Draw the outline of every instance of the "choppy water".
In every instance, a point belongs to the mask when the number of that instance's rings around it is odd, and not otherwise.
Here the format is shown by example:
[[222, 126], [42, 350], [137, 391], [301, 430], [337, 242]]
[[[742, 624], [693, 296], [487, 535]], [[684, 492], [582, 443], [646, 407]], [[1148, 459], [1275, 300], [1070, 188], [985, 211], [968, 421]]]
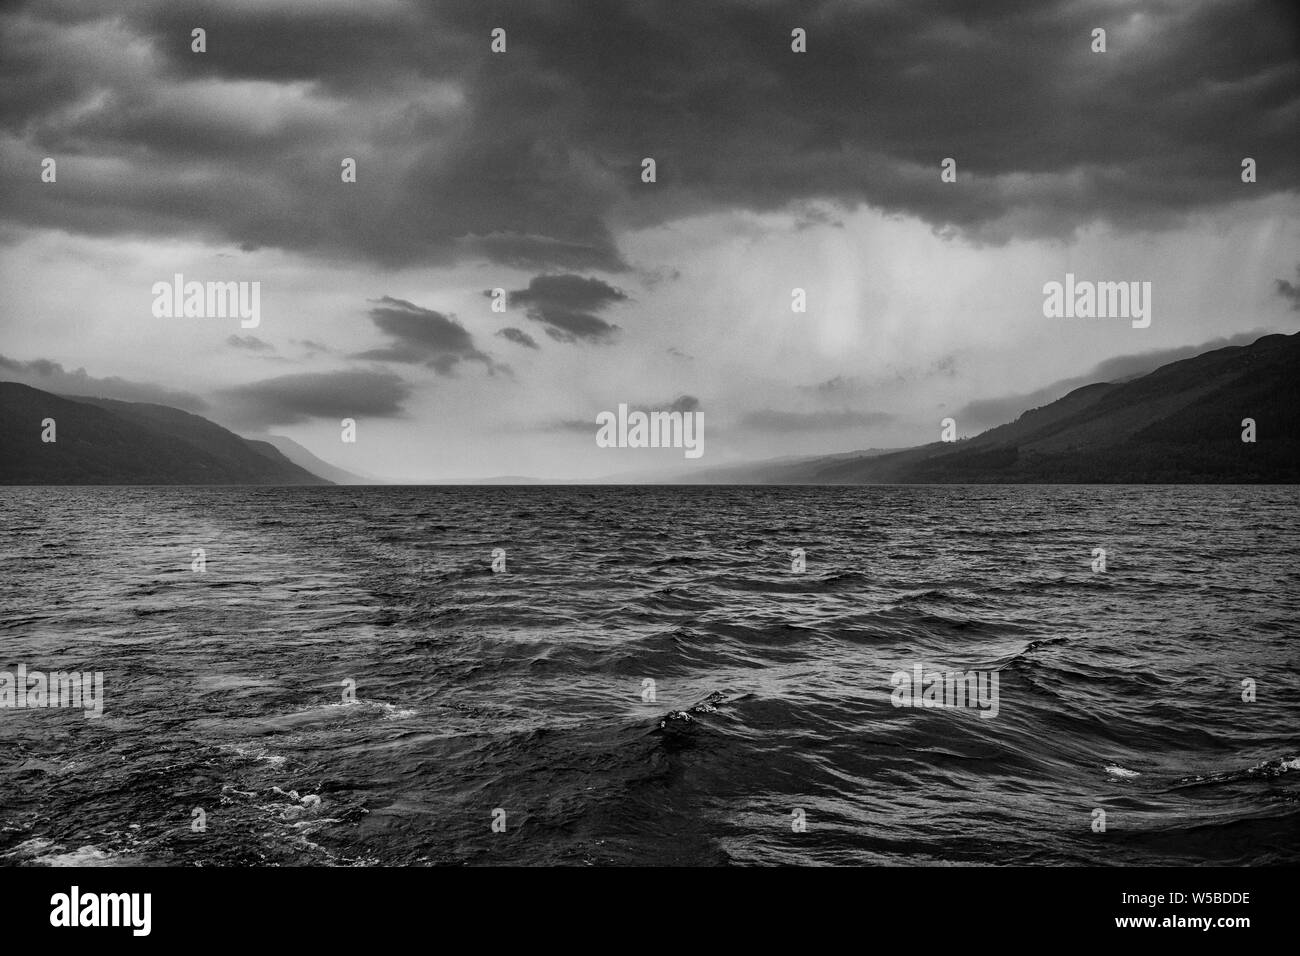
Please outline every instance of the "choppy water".
[[[1064, 487], [666, 488], [0, 488], [0, 668], [104, 671], [106, 704], [100, 721], [70, 710], [0, 710], [0, 863], [324, 864], [515, 863], [611, 864], [1256, 863], [1300, 861], [1300, 673], [1296, 487]], [[971, 709], [894, 707], [890, 675], [922, 663], [930, 670], [997, 670], [998, 716]], [[505, 548], [506, 572], [492, 573], [492, 549]], [[1107, 549], [1106, 573], [1091, 570], [1095, 547]], [[791, 549], [806, 549], [806, 572], [793, 572]], [[206, 573], [190, 569], [196, 548], [206, 549]], [[1256, 680], [1256, 701], [1242, 701], [1242, 680]], [[192, 830], [193, 809], [206, 813], [206, 832]], [[505, 810], [505, 833], [492, 831], [494, 809]], [[345, 702], [343, 680], [355, 681], [356, 703]]]

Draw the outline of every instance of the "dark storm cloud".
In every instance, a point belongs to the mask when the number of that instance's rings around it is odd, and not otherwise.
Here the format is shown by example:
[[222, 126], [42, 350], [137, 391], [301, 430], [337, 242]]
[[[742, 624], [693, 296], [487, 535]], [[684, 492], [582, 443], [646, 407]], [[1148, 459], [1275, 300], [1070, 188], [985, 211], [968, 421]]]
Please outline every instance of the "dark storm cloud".
[[692, 412], [700, 410], [701, 402], [697, 397], [689, 395], [682, 395], [665, 405], [652, 406], [648, 411]]
[[596, 425], [593, 416], [593, 420], [568, 419], [558, 422], [550, 426], [551, 430], [590, 434], [594, 432]]
[[514, 327], [507, 327], [497, 331], [497, 335], [522, 346], [535, 350], [540, 349], [536, 342], [531, 336], [519, 329]]
[[839, 396], [859, 391], [860, 383], [855, 379], [838, 375], [812, 386], [800, 386], [801, 391], [810, 392], [823, 397]]
[[798, 386], [798, 390], [823, 402], [854, 402], [861, 404], [863, 396], [869, 395], [882, 386], [897, 386], [938, 378], [954, 378], [958, 371], [958, 361], [956, 355], [943, 355], [923, 365], [898, 365], [888, 362], [877, 377], [869, 381], [854, 376], [838, 375], [815, 384]]
[[447, 375], [462, 361], [480, 361], [493, 370], [494, 365], [490, 357], [475, 348], [471, 334], [451, 316], [417, 306], [404, 300], [383, 296], [368, 313], [376, 327], [390, 337], [392, 345], [358, 354], [357, 358], [425, 365]]
[[528, 309], [528, 317], [545, 324], [543, 331], [555, 341], [569, 343], [580, 341], [607, 343], [611, 340], [618, 327], [592, 315], [559, 308], [548, 308], [538, 307]]
[[1249, 345], [1270, 331], [1258, 330], [1219, 338], [1196, 345], [1157, 350], [1115, 357], [1103, 361], [1086, 374], [1057, 381], [1036, 391], [973, 401], [954, 412], [953, 416], [963, 428], [981, 429], [1012, 422], [1025, 412], [1051, 403], [1078, 388], [1097, 383], [1120, 383], [1149, 373], [1162, 366], [1221, 348]]
[[613, 247], [612, 242], [601, 226], [598, 244], [559, 240], [543, 236], [501, 232], [486, 236], [470, 235], [458, 239], [456, 244], [458, 252], [467, 257], [479, 257], [519, 269], [535, 269], [548, 267], [571, 268], [591, 268], [614, 272], [623, 271], [626, 267]]
[[[644, 405], [629, 403], [629, 410], [637, 410], [649, 413], [658, 412], [676, 412], [689, 413], [701, 410], [701, 402], [697, 397], [687, 394], [683, 394], [667, 403]], [[591, 432], [595, 427], [595, 414], [589, 419], [569, 419], [558, 422], [551, 426], [552, 430], [579, 432]], [[613, 407], [601, 410], [614, 411]]]
[[[1281, 279], [1277, 279], [1276, 284], [1277, 294], [1290, 301], [1293, 309], [1300, 309], [1300, 283], [1293, 283], [1287, 280]], [[1300, 278], [1300, 266], [1297, 266], [1297, 277]]]
[[[208, 5], [125, 0], [82, 7], [58, 3], [11, 4], [0, 17], [0, 115], [6, 165], [38, 167], [41, 156], [61, 157], [59, 187], [6, 176], [0, 198], [8, 220], [96, 234], [200, 233], [251, 248], [272, 246], [398, 265], [479, 256], [531, 268], [620, 269], [615, 230], [719, 208], [776, 209], [818, 200], [832, 207], [865, 203], [989, 239], [1068, 232], [1093, 219], [1150, 227], [1173, 224], [1184, 212], [1300, 184], [1300, 63], [1295, 54], [1296, 10], [1284, 3], [1187, 3], [1126, 7], [1089, 0], [986, 4], [947, 0], [900, 4], [670, 4], [663, 0], [487, 6], [475, 0], [428, 3]], [[1238, 176], [1243, 155], [1256, 157], [1261, 182], [1245, 187]], [[208, 31], [208, 53], [190, 53], [190, 28], [200, 21]], [[788, 34], [796, 24], [809, 31], [809, 53], [791, 53]], [[647, 186], [638, 175], [643, 155], [658, 160], [659, 182]], [[489, 53], [489, 30], [507, 26], [508, 53]], [[360, 161], [355, 185], [338, 182], [342, 156]], [[958, 183], [940, 183], [939, 160], [957, 159]], [[1108, 53], [1089, 52], [1089, 33], [1108, 28]]]
[[535, 276], [527, 289], [509, 292], [509, 300], [511, 304], [550, 306], [580, 310], [598, 310], [613, 303], [626, 300], [626, 294], [598, 279], [569, 274]]
[[19, 361], [0, 355], [0, 380], [13, 381], [59, 395], [109, 398], [124, 401], [167, 405], [194, 413], [206, 411], [207, 403], [198, 396], [188, 392], [168, 389], [148, 383], [130, 381], [119, 377], [96, 378], [88, 374], [83, 367], [69, 372], [60, 363], [42, 359]]
[[[621, 270], [617, 231], [715, 209], [795, 209], [799, 225], [810, 225], [807, 202], [820, 202], [818, 217], [861, 202], [989, 240], [1069, 232], [1094, 219], [1130, 226], [1170, 226], [1190, 211], [1300, 185], [1300, 69], [1292, 4], [1237, 1], [1123, 6], [1098, 0], [1041, 0], [980, 4], [951, 0], [879, 4], [670, 3], [666, 0], [612, 0], [602, 4], [442, 2], [199, 4], [130, 0], [77, 6], [50, 1], [8, 6], [0, 17], [0, 117], [6, 166], [34, 169], [44, 155], [60, 157], [58, 188], [14, 176], [0, 184], [0, 206], [11, 221], [97, 234], [194, 232], [249, 248], [272, 246], [393, 265], [446, 262], [467, 255], [530, 268]], [[190, 53], [190, 29], [200, 21], [208, 31], [208, 53]], [[358, 183], [341, 184], [338, 164], [345, 155], [358, 159]], [[489, 30], [507, 27], [508, 53], [489, 53]], [[790, 52], [791, 26], [808, 29], [808, 53]], [[1259, 183], [1240, 183], [1242, 157], [1258, 160]], [[940, 183], [939, 161], [957, 159], [958, 182]], [[658, 161], [658, 183], [640, 182], [640, 159]], [[1089, 51], [1092, 28], [1108, 29], [1108, 52]]]
[[250, 334], [241, 336], [233, 334], [226, 339], [228, 345], [233, 348], [261, 352], [274, 350], [274, 346]]
[[222, 417], [244, 425], [268, 426], [294, 424], [318, 418], [341, 420], [345, 418], [397, 418], [402, 416], [402, 403], [410, 394], [410, 385], [394, 373], [372, 370], [343, 370], [334, 372], [304, 373], [281, 376], [221, 390], [217, 395], [223, 403]]
[[874, 427], [891, 423], [896, 418], [892, 414], [880, 412], [864, 412], [846, 409], [814, 411], [797, 411], [764, 409], [745, 414], [740, 420], [739, 427], [774, 432], [798, 432], [839, 430]]
[[569, 274], [537, 276], [531, 279], [527, 289], [509, 292], [508, 300], [511, 305], [524, 305], [528, 318], [543, 324], [547, 335], [560, 342], [588, 341], [593, 342], [609, 342], [619, 327], [602, 319], [592, 313], [627, 299], [626, 294], [598, 279]]
[[799, 232], [819, 226], [828, 226], [834, 228], [844, 228], [844, 222], [836, 217], [827, 209], [815, 206], [809, 206], [794, 211], [796, 216], [794, 226], [795, 231]]

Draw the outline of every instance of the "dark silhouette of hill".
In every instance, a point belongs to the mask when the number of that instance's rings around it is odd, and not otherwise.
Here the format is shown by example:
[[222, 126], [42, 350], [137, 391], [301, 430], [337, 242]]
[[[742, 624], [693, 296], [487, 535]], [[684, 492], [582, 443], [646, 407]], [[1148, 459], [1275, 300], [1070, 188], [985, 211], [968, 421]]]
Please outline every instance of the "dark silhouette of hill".
[[[936, 442], [902, 451], [840, 455], [752, 466], [748, 480], [764, 483], [851, 484], [886, 483], [1287, 483], [1300, 482], [1300, 335], [1268, 335], [1247, 346], [1226, 347], [1165, 365], [1145, 375], [1118, 383], [1099, 383], [1076, 389], [1053, 403], [1027, 411], [1014, 421], [954, 443]], [[1256, 422], [1256, 442], [1242, 442], [1243, 419]], [[725, 480], [736, 481], [740, 466], [731, 466]], [[707, 471], [694, 480], [712, 481]]]
[[279, 453], [304, 469], [335, 484], [346, 485], [369, 485], [386, 484], [383, 480], [364, 474], [349, 471], [326, 462], [295, 441], [284, 436], [270, 435], [264, 440], [255, 441], [248, 438], [249, 443], [265, 446]]
[[[95, 398], [59, 396], [17, 383], [0, 382], [0, 484], [330, 484], [292, 462], [266, 442], [251, 442], [204, 418], [166, 406]], [[42, 420], [54, 418], [56, 442], [42, 442]]]
[[[1172, 363], [1140, 377], [1082, 387], [1013, 421], [956, 443], [936, 442], [904, 450], [868, 451], [707, 469], [692, 476], [691, 482], [826, 484], [908, 483], [1292, 483], [1300, 481], [1300, 335], [1268, 335], [1247, 346], [1226, 347]], [[245, 439], [201, 417], [166, 406], [95, 398], [63, 397], [15, 383], [0, 383], [0, 484], [330, 484], [267, 442]], [[56, 419], [57, 442], [41, 442], [42, 420]], [[1255, 421], [1256, 441], [1242, 442], [1243, 418]]]

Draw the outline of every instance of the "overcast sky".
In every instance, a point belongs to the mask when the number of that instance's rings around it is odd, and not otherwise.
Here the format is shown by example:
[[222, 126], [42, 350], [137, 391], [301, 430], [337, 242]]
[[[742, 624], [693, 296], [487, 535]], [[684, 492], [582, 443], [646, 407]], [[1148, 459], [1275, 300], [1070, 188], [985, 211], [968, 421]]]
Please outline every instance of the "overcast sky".
[[[406, 480], [522, 475], [563, 478], [935, 441], [947, 415], [970, 435], [1087, 382], [1139, 373], [1166, 360], [1300, 326], [1300, 60], [1294, 4], [1261, 2], [772, 2], [288, 0], [50, 2], [8, 3], [0, 13], [0, 377], [67, 394], [95, 394], [188, 407], [246, 435], [284, 433], [337, 465]], [[596, 447], [596, 414], [622, 404], [703, 411], [705, 455]], [[152, 285], [178, 273], [188, 280], [261, 282], [261, 325], [241, 329], [238, 319], [154, 317]], [[1044, 318], [1044, 283], [1078, 279], [1152, 283], [1151, 327], [1118, 320]], [[357, 420], [357, 444], [340, 442], [340, 418]], [[807, 53], [791, 51], [792, 29], [806, 29]], [[1243, 158], [1257, 161], [1257, 183], [1242, 183]], [[43, 158], [56, 159], [57, 181], [41, 182]], [[193, 28], [206, 30], [206, 53], [191, 52]], [[792, 289], [806, 290], [807, 312], [792, 312]], [[642, 182], [643, 158], [655, 158], [657, 182]], [[941, 181], [941, 161], [956, 159], [956, 182]], [[506, 312], [493, 312], [490, 289], [505, 289]], [[357, 160], [356, 183], [341, 179], [344, 158]], [[506, 30], [506, 53], [490, 50], [496, 27]], [[1106, 30], [1106, 53], [1093, 52], [1095, 28]]]

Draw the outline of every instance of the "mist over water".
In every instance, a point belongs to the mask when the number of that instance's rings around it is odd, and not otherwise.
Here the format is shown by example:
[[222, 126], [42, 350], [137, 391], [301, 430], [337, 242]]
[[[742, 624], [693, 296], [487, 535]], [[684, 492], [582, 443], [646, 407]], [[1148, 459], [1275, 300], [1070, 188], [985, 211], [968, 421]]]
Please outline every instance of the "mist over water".
[[[0, 488], [0, 669], [103, 671], [104, 718], [89, 721], [77, 709], [0, 710], [0, 864], [574, 864], [1297, 863], [1300, 826], [1299, 529], [1296, 487], [858, 487], [854, 488], [438, 487], [406, 488]], [[914, 668], [997, 671], [1000, 699], [996, 718], [968, 709], [894, 707], [890, 675]], [[1106, 548], [1106, 573], [1092, 571], [1093, 548]], [[793, 548], [805, 549], [806, 572], [791, 571]], [[492, 549], [505, 549], [506, 572], [492, 572]], [[506, 810], [506, 832], [492, 832], [494, 809]], [[206, 832], [191, 831], [193, 809], [205, 811]], [[1242, 680], [1256, 681], [1256, 701], [1242, 701]], [[206, 550], [206, 572], [190, 569], [197, 548]], [[1106, 832], [1093, 832], [1094, 810], [1106, 811]], [[792, 811], [803, 810], [807, 831], [792, 831]]]

